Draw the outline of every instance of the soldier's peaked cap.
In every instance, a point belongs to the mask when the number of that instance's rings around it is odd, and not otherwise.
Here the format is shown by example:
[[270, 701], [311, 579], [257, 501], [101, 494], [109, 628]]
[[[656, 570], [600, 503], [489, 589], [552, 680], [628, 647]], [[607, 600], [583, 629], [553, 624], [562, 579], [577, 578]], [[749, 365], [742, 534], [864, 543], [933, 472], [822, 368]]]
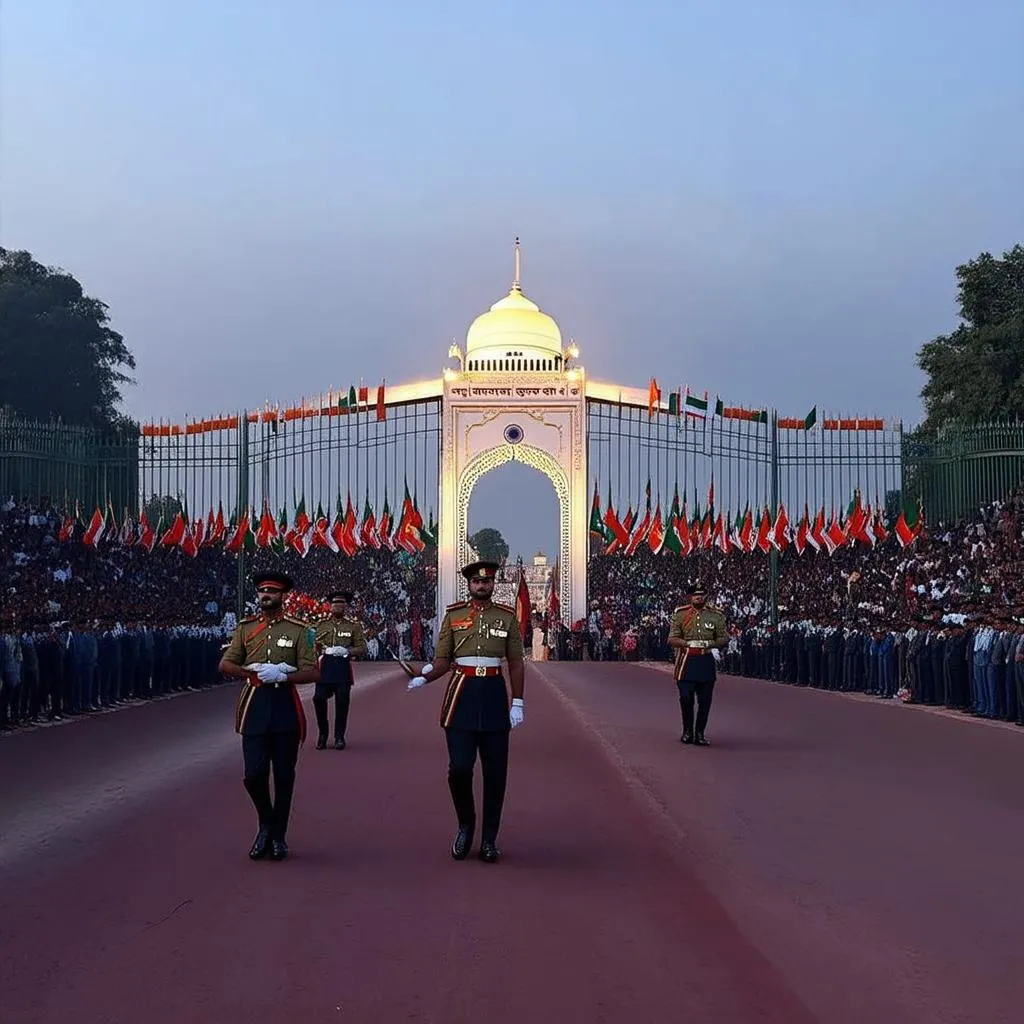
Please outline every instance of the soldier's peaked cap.
[[698, 582], [690, 585], [688, 589], [688, 593], [690, 596], [699, 595], [706, 595], [707, 591], [705, 586], [702, 583]]
[[351, 591], [340, 589], [335, 589], [327, 594], [327, 600], [332, 603], [336, 600], [341, 600], [347, 602], [351, 602], [353, 598], [353, 594]]
[[254, 586], [258, 588], [268, 584], [275, 585], [282, 590], [289, 591], [294, 588], [294, 582], [292, 578], [286, 574], [274, 571], [265, 571], [255, 574], [253, 580]]
[[465, 566], [462, 570], [463, 576], [468, 580], [478, 577], [490, 579], [494, 579], [500, 566], [499, 563], [491, 561], [478, 561]]

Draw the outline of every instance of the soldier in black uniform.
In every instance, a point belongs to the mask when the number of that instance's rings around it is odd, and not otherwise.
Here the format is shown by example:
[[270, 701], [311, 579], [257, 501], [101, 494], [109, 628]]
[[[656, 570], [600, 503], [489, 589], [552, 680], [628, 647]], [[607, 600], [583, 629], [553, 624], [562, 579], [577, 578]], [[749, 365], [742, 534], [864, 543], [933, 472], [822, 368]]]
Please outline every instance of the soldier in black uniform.
[[[705, 606], [706, 592], [701, 584], [689, 587], [690, 602], [674, 609], [667, 642], [675, 651], [674, 676], [677, 683], [683, 723], [682, 744], [709, 745], [705, 735], [717, 674], [713, 650], [727, 647], [728, 641], [724, 614], [718, 608]], [[693, 715], [696, 700], [696, 721]]]
[[349, 713], [351, 689], [354, 684], [352, 660], [366, 655], [368, 649], [362, 623], [345, 613], [354, 595], [348, 591], [336, 590], [329, 594], [330, 616], [315, 625], [315, 647], [319, 660], [320, 678], [315, 687], [313, 702], [318, 728], [316, 750], [325, 749], [328, 737], [328, 701], [333, 697], [335, 704], [334, 729], [334, 748], [340, 750], [346, 747], [345, 739]]
[[[227, 676], [244, 680], [236, 708], [236, 730], [242, 737], [245, 787], [258, 814], [259, 830], [248, 855], [255, 861], [268, 853], [274, 861], [287, 857], [286, 833], [290, 815], [298, 752], [306, 734], [306, 720], [297, 686], [319, 680], [313, 643], [307, 625], [282, 613], [283, 595], [294, 586], [291, 578], [282, 573], [262, 572], [254, 578], [262, 614], [243, 619], [236, 628], [218, 669]], [[274, 779], [274, 800], [270, 792], [271, 767]]]
[[[449, 605], [441, 625], [433, 664], [426, 664], [409, 683], [410, 690], [451, 673], [442, 701], [440, 723], [445, 732], [449, 757], [448, 782], [459, 828], [450, 851], [455, 860], [465, 860], [471, 847], [476, 820], [473, 790], [474, 765], [479, 751], [483, 782], [483, 797], [480, 859], [492, 864], [501, 857], [496, 845], [506, 787], [510, 730], [523, 722], [524, 650], [522, 632], [514, 608], [491, 602], [498, 563], [482, 561], [469, 564], [461, 571], [469, 583], [470, 599]], [[508, 661], [511, 707], [501, 664], [503, 658]]]

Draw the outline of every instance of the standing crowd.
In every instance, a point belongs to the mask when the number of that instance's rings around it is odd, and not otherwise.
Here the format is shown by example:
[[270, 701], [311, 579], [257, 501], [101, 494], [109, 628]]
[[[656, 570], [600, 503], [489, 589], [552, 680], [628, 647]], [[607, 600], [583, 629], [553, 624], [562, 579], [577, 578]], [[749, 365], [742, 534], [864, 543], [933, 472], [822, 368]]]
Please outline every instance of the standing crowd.
[[[725, 613], [729, 636], [722, 669], [751, 677], [954, 708], [975, 715], [1021, 723], [1024, 711], [1024, 499], [1019, 491], [961, 523], [935, 525], [904, 549], [892, 538], [871, 548], [845, 547], [830, 555], [784, 551], [780, 557], [777, 629], [768, 622], [768, 558], [703, 551], [680, 558], [653, 555], [644, 545], [632, 556], [594, 554], [590, 560], [588, 615], [572, 624], [553, 619], [539, 608], [526, 638], [527, 657], [565, 660], [670, 660], [669, 629], [672, 612], [695, 579], [707, 588], [710, 602]], [[7, 502], [0, 509], [0, 729], [76, 715], [218, 683], [218, 660], [235, 626], [235, 560], [218, 549], [201, 549], [193, 559], [177, 549], [148, 552], [110, 542], [91, 549], [76, 539], [60, 542], [61, 510]], [[356, 595], [350, 611], [364, 626], [368, 660], [432, 657], [436, 626], [436, 567], [431, 558], [382, 549], [344, 557], [316, 548], [305, 557], [259, 550], [252, 571], [279, 569], [294, 578], [296, 590], [321, 602], [340, 579]]]

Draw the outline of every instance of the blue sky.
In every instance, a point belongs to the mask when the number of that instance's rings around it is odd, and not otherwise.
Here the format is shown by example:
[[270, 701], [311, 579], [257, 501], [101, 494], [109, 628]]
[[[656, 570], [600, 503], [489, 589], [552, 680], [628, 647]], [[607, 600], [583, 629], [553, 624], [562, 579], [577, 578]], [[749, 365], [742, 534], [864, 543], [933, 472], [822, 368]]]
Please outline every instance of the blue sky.
[[[776, 404], [784, 414], [801, 415], [814, 403], [848, 414], [918, 417], [921, 379], [912, 359], [921, 342], [955, 325], [954, 267], [985, 249], [998, 253], [1024, 238], [1024, 5], [1008, 2], [651, 2], [391, 3], [6, 0], [0, 10], [0, 243], [69, 269], [104, 302], [137, 358], [139, 384], [128, 394], [127, 411], [144, 418], [218, 412], [271, 398], [287, 401], [332, 384], [437, 375], [450, 340], [508, 288], [513, 236], [524, 240], [524, 289], [578, 341], [589, 374], [643, 386], [650, 376], [719, 393], [731, 404]], [[548, 512], [506, 524], [513, 549], [551, 545], [556, 525]], [[503, 486], [482, 481], [470, 518], [500, 516]], [[541, 479], [535, 501], [554, 510], [553, 494]]]

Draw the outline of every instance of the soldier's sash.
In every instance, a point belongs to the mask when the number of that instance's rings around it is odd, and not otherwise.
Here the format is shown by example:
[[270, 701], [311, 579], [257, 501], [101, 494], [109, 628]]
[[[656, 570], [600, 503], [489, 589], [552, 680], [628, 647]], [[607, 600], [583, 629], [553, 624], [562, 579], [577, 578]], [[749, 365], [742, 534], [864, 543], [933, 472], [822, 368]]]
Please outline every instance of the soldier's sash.
[[676, 650], [676, 655], [674, 669], [674, 677], [677, 682], [681, 681], [683, 678], [687, 661], [690, 653], [688, 648], [681, 648]]
[[440, 716], [440, 723], [443, 728], [450, 727], [466, 677], [466, 670], [457, 667], [453, 672], [446, 687], [441, 705]]

